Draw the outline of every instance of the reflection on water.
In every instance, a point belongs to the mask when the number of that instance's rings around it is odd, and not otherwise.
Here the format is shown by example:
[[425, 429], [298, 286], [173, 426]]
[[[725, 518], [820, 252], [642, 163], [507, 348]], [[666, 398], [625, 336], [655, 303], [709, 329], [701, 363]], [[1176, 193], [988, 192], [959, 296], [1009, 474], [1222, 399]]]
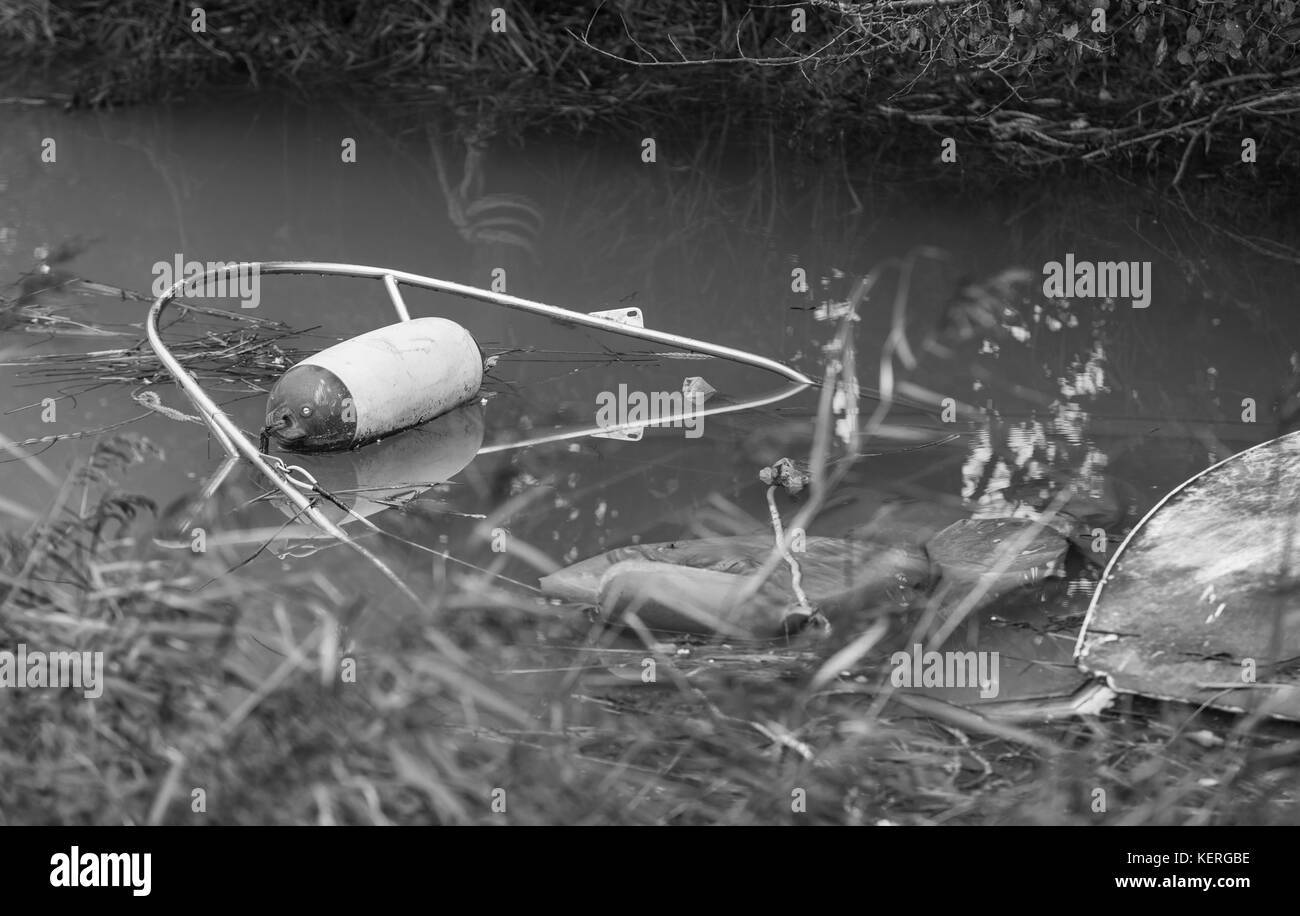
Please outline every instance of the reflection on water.
[[[157, 262], [306, 258], [381, 265], [505, 291], [584, 311], [635, 305], [650, 326], [770, 355], [815, 376], [855, 277], [923, 246], [946, 253], [912, 272], [905, 293], [908, 338], [920, 361], [900, 377], [916, 406], [890, 419], [913, 438], [870, 443], [819, 523], [824, 534], [842, 534], [881, 519], [943, 515], [1032, 517], [1049, 507], [1093, 566], [1158, 496], [1209, 463], [1274, 434], [1272, 406], [1295, 394], [1289, 359], [1300, 343], [1295, 266], [1242, 249], [1214, 227], [1226, 220], [1281, 243], [1297, 242], [1279, 201], [1250, 200], [1250, 212], [1204, 215], [1146, 189], [1090, 175], [1031, 185], [925, 182], [798, 161], [777, 165], [701, 136], [666, 168], [648, 168], [622, 138], [532, 139], [519, 148], [489, 136], [457, 137], [428, 118], [339, 107], [311, 111], [265, 97], [203, 107], [74, 114], [10, 110], [0, 152], [0, 432], [62, 472], [87, 445], [69, 434], [127, 422], [166, 450], [163, 469], [120, 481], [166, 504], [194, 492], [222, 457], [201, 429], [133, 400], [154, 383], [131, 357], [146, 304], [120, 291], [148, 291]], [[700, 439], [652, 428], [639, 443], [587, 437], [477, 454], [484, 443], [507, 444], [593, 421], [601, 391], [680, 391], [684, 377], [704, 377], [722, 399], [739, 400], [771, 385], [770, 376], [716, 360], [684, 359], [624, 340], [431, 293], [410, 293], [412, 315], [442, 314], [467, 326], [494, 363], [485, 409], [331, 460], [294, 457], [356, 514], [467, 563], [457, 571], [398, 541], [381, 545], [387, 562], [436, 598], [448, 575], [494, 575], [535, 583], [542, 562], [565, 564], [632, 541], [768, 530], [768, 511], [757, 471], [780, 457], [808, 457], [816, 391], [757, 410], [706, 418]], [[246, 372], [205, 364], [204, 384], [244, 428], [253, 430], [278, 365], [389, 321], [383, 288], [357, 280], [267, 280], [256, 316], [304, 331], [294, 337], [267, 323], [221, 341], [268, 357]], [[1053, 297], [1043, 292], [1043, 265], [1068, 258], [1149, 263], [1150, 306], [1134, 309], [1129, 295]], [[900, 288], [892, 271], [862, 306], [856, 334], [860, 383], [872, 387]], [[38, 510], [48, 498], [22, 461], [0, 463], [0, 504]], [[214, 328], [193, 314], [167, 332], [200, 348]], [[59, 136], [59, 162], [42, 166], [31, 152], [48, 135]], [[356, 561], [331, 551], [300, 562], [330, 568]], [[389, 587], [358, 568], [348, 587], [384, 591]], [[153, 386], [165, 407], [190, 412], [174, 388]], [[358, 139], [356, 163], [339, 162], [338, 137]], [[527, 550], [493, 551], [496, 528]], [[249, 572], [287, 562], [263, 555]]]
[[[332, 497], [318, 506], [329, 520], [344, 527], [382, 511], [399, 509], [433, 486], [454, 478], [475, 458], [484, 440], [483, 404], [471, 402], [421, 426], [391, 436], [368, 447], [340, 453], [318, 454], [285, 453], [282, 457], [289, 464], [295, 476], [317, 486]], [[307, 537], [324, 534], [310, 524], [296, 524], [285, 530], [284, 537]], [[287, 517], [296, 518], [299, 512], [279, 495], [271, 497], [271, 503]]]

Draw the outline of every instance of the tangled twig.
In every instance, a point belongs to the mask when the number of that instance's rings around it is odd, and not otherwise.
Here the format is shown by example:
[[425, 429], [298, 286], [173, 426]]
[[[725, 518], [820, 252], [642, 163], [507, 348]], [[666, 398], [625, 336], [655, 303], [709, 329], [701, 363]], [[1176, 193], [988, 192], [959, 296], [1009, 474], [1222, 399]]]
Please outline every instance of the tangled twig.
[[145, 391], [138, 393], [132, 393], [131, 397], [136, 402], [154, 412], [176, 421], [196, 423], [201, 425], [205, 422], [198, 416], [186, 414], [180, 411], [162, 404], [159, 395], [153, 391]]

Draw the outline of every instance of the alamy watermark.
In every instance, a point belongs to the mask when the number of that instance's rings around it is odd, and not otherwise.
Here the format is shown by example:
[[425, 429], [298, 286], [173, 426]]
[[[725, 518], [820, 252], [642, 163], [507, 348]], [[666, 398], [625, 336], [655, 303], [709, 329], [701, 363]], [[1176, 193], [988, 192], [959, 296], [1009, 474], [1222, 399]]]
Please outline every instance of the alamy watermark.
[[153, 265], [154, 280], [151, 290], [155, 297], [161, 296], [176, 283], [184, 280], [183, 296], [193, 297], [237, 298], [241, 300], [241, 308], [248, 309], [256, 308], [260, 303], [260, 273], [257, 265], [243, 262], [185, 262], [182, 254], [177, 253], [172, 262], [160, 261]]
[[917, 642], [911, 651], [896, 651], [891, 656], [891, 684], [898, 688], [935, 687], [950, 688], [969, 688], [978, 687], [981, 698], [988, 699], [996, 697], [999, 692], [999, 652], [965, 651], [923, 651], [923, 646]]
[[16, 651], [0, 650], [0, 688], [73, 688], [82, 689], [85, 699], [96, 699], [103, 694], [103, 651], [83, 652], [62, 651], [56, 652], [29, 651], [25, 643], [19, 643]]
[[1133, 308], [1147, 308], [1151, 301], [1151, 262], [1103, 261], [1099, 262], [1077, 261], [1073, 253], [1067, 253], [1064, 263], [1051, 260], [1044, 265], [1043, 294], [1050, 298], [1100, 298], [1131, 299]]
[[703, 435], [703, 404], [709, 392], [685, 385], [684, 390], [647, 392], [637, 390], [629, 391], [627, 384], [619, 384], [617, 392], [603, 391], [597, 394], [596, 424], [603, 430], [616, 429], [635, 430], [648, 425], [684, 427], [686, 438], [697, 438]]
[[134, 896], [148, 896], [151, 891], [151, 853], [101, 853], [81, 852], [80, 847], [73, 845], [68, 853], [57, 853], [51, 857], [50, 885], [56, 887], [130, 887]]

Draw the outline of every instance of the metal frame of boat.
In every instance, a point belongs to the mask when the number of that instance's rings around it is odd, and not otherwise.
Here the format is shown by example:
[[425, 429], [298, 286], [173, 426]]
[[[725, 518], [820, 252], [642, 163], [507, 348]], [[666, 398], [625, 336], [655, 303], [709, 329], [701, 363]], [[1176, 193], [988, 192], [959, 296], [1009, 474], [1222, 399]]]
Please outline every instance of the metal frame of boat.
[[[522, 441], [480, 448], [481, 454], [650, 425], [664, 425], [689, 417], [700, 417], [754, 408], [782, 401], [816, 384], [813, 379], [774, 360], [748, 352], [603, 317], [607, 313], [587, 314], [501, 293], [401, 271], [358, 265], [303, 261], [239, 262], [207, 269], [201, 276], [178, 281], [153, 302], [145, 326], [151, 347], [196, 408], [229, 457], [203, 488], [201, 499], [209, 498], [241, 458], [250, 463], [321, 531], [349, 545], [372, 562], [418, 605], [420, 598], [378, 558], [321, 513], [304, 493], [311, 488], [291, 476], [295, 469], [274, 456], [264, 455], [206, 393], [196, 378], [169, 351], [159, 332], [159, 320], [167, 305], [194, 284], [222, 276], [255, 269], [259, 274], [320, 275], [381, 280], [400, 321], [412, 320], [399, 287], [403, 284], [476, 300], [622, 336], [649, 341], [770, 371], [787, 379], [791, 385], [770, 394], [704, 410], [685, 412], [652, 422], [578, 428]], [[1010, 720], [1096, 713], [1116, 696], [1102, 678], [1094, 678], [1069, 696], [1034, 704], [1032, 710], [1011, 709], [992, 717]]]
[[146, 334], [155, 353], [195, 407], [229, 458], [205, 485], [200, 498], [208, 499], [241, 458], [248, 461], [308, 519], [327, 534], [351, 544], [351, 539], [339, 526], [324, 516], [304, 493], [304, 484], [293, 480], [290, 468], [277, 458], [263, 454], [209, 396], [197, 380], [172, 354], [160, 336], [159, 321], [166, 306], [190, 288], [206, 286], [210, 281], [252, 271], [257, 276], [279, 274], [341, 276], [382, 281], [400, 322], [412, 320], [400, 289], [402, 284], [480, 301], [576, 325], [661, 344], [770, 371], [792, 382], [784, 389], [736, 403], [679, 413], [652, 422], [578, 428], [509, 444], [480, 448], [480, 454], [654, 425], [666, 425], [676, 421], [760, 407], [784, 400], [816, 383], [798, 371], [763, 356], [667, 332], [658, 331], [604, 317], [605, 313], [587, 314], [531, 300], [402, 271], [360, 265], [306, 261], [236, 262], [208, 268], [200, 275], [177, 281], [153, 302], [146, 321]]

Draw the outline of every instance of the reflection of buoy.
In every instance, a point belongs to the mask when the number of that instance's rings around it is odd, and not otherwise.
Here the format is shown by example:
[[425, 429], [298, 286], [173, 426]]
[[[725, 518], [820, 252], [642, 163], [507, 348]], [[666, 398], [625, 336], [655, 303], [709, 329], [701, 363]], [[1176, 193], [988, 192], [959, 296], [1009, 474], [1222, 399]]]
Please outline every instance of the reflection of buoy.
[[[484, 413], [482, 403], [465, 405], [419, 427], [407, 430], [377, 443], [341, 454], [295, 456], [290, 462], [311, 474], [321, 489], [334, 497], [348, 512], [326, 499], [318, 500], [318, 508], [331, 521], [343, 525], [358, 517], [366, 517], [412, 499], [431, 486], [447, 481], [469, 465], [481, 448], [484, 436]], [[323, 533], [306, 522], [285, 531], [288, 537], [320, 537]], [[288, 516], [296, 516], [296, 510], [282, 499], [274, 499], [275, 505]]]
[[298, 451], [320, 451], [350, 448], [426, 422], [474, 398], [482, 382], [482, 354], [473, 338], [463, 327], [444, 318], [425, 317], [381, 328], [337, 344], [292, 366], [270, 391], [266, 415], [267, 433], [286, 448]]

